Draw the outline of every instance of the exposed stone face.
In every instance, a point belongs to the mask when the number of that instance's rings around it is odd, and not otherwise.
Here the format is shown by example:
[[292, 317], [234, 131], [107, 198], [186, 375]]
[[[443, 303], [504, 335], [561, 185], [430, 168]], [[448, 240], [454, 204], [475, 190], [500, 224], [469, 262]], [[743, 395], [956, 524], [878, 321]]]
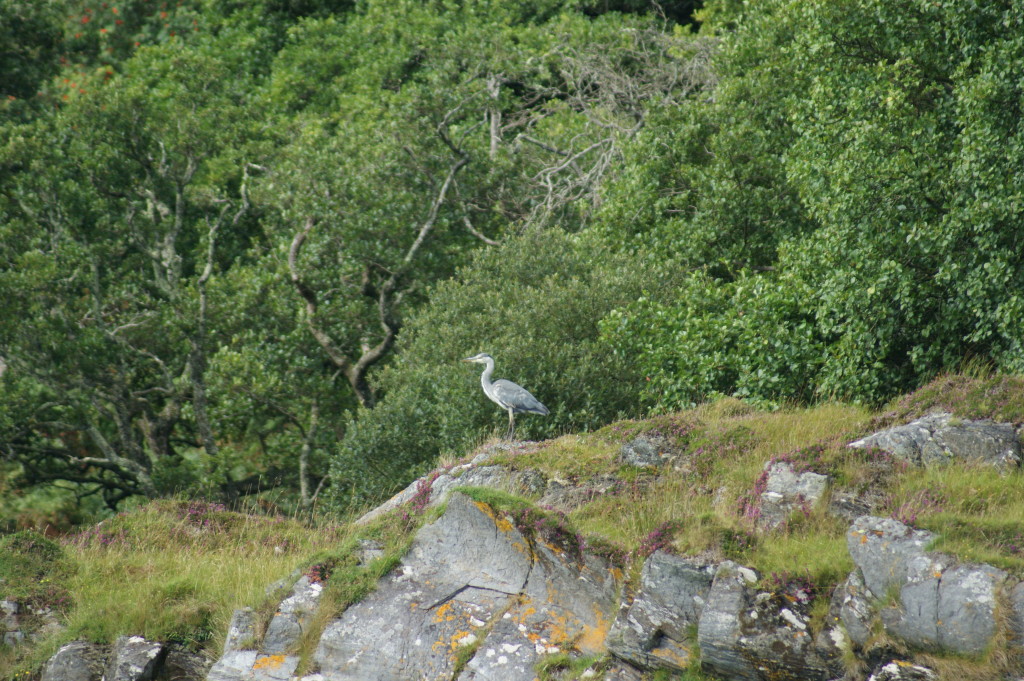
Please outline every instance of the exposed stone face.
[[296, 646], [303, 631], [315, 614], [322, 590], [322, 584], [311, 581], [308, 576], [303, 576], [296, 583], [281, 604], [269, 624], [260, 650], [268, 654], [278, 654], [290, 652]]
[[702, 664], [725, 678], [738, 681], [807, 681], [831, 679], [839, 673], [839, 659], [831, 656], [839, 649], [838, 641], [825, 647], [817, 644], [811, 634], [810, 617], [805, 606], [777, 594], [756, 591], [753, 586], [757, 581], [757, 573], [726, 560], [720, 566], [699, 621], [698, 634]]
[[655, 434], [646, 434], [638, 436], [622, 446], [618, 458], [620, 463], [638, 467], [661, 467], [668, 463], [675, 457], [676, 453], [670, 445], [668, 439], [663, 436]]
[[705, 604], [718, 566], [657, 551], [646, 560], [642, 571], [640, 586], [631, 603], [620, 610], [607, 639], [608, 650], [617, 656], [645, 669], [665, 668], [679, 670], [685, 669], [693, 660], [690, 638], [691, 627], [695, 627]]
[[996, 632], [997, 597], [1007, 577], [1004, 572], [988, 565], [959, 564], [950, 556], [925, 550], [934, 535], [930, 532], [915, 530], [895, 520], [865, 516], [856, 521], [848, 534], [848, 546], [857, 568], [846, 582], [847, 597], [842, 612], [842, 618], [852, 639], [859, 645], [864, 645], [872, 613], [870, 603], [897, 588], [899, 596], [898, 604], [882, 608], [879, 614], [885, 629], [913, 646], [924, 649], [941, 649], [969, 655], [979, 654], [987, 648]]
[[900, 660], [894, 660], [878, 666], [869, 677], [867, 681], [933, 681], [938, 678], [936, 674], [928, 668]]
[[106, 655], [101, 646], [82, 641], [74, 641], [61, 647], [44, 665], [41, 674], [41, 681], [100, 681], [106, 666]]
[[914, 568], [900, 592], [900, 608], [885, 609], [882, 614], [886, 628], [907, 642], [919, 648], [948, 650], [971, 655], [982, 654], [996, 633], [997, 592], [1006, 576], [1002, 571], [987, 565], [959, 565], [950, 568], [945, 564], [949, 557], [932, 554], [914, 562]]
[[[616, 604], [622, 575], [603, 559], [587, 553], [582, 542], [541, 525], [527, 526], [451, 490], [462, 484], [540, 493], [570, 509], [622, 484], [613, 476], [596, 476], [579, 484], [560, 485], [538, 473], [493, 465], [493, 457], [529, 445], [501, 443], [451, 471], [419, 480], [374, 513], [378, 514], [415, 498], [418, 506], [449, 500], [445, 514], [420, 530], [399, 566], [378, 582], [377, 589], [325, 628], [309, 674], [297, 679], [297, 644], [319, 605], [320, 587], [298, 571], [267, 589], [280, 605], [262, 634], [251, 609], [236, 610], [226, 637], [223, 656], [212, 667], [200, 656], [135, 637], [123, 637], [112, 647], [77, 642], [63, 647], [44, 667], [41, 681], [197, 681], [205, 676], [208, 681], [534, 681], [538, 662], [550, 654], [615, 654], [603, 663], [608, 681], [645, 681], [653, 670], [679, 671], [693, 665], [692, 638], [696, 633], [702, 667], [730, 681], [822, 681], [843, 678], [842, 657], [853, 652], [874, 681], [926, 681], [936, 677], [932, 671], [895, 658], [908, 648], [978, 655], [995, 641], [997, 601], [1007, 608], [1010, 644], [1024, 650], [1024, 585], [989, 565], [960, 564], [951, 556], [926, 550], [934, 535], [889, 518], [858, 515], [847, 532], [847, 547], [856, 567], [834, 593], [822, 629], [812, 636], [808, 600], [800, 594], [759, 591], [757, 573], [730, 561], [712, 564], [659, 551], [645, 561], [638, 584]], [[823, 475], [797, 473], [785, 462], [772, 462], [762, 503], [761, 529], [818, 500], [828, 483]], [[964, 425], [947, 419], [941, 429], [917, 425], [890, 440], [926, 463], [958, 442], [986, 440], [974, 430], [952, 436], [941, 430]], [[876, 487], [832, 494], [840, 515], [875, 506]], [[363, 566], [382, 554], [380, 544], [364, 540], [355, 555]], [[658, 443], [647, 441], [629, 455], [667, 457]], [[17, 606], [0, 603], [0, 627], [17, 615]], [[872, 641], [872, 630], [881, 623], [889, 644]], [[892, 469], [892, 457], [877, 458]]]
[[838, 596], [841, 600], [840, 611], [840, 618], [850, 639], [858, 646], [864, 646], [871, 634], [870, 627], [874, 613], [870, 595], [865, 586], [859, 568], [851, 572], [846, 581], [837, 591]]
[[869, 516], [862, 516], [854, 522], [847, 534], [847, 547], [854, 562], [860, 569], [869, 598], [882, 598], [890, 586], [900, 587], [907, 581], [908, 562], [924, 553], [925, 548], [936, 537], [933, 533], [923, 530], [915, 530], [894, 519]]
[[1001, 424], [986, 420], [959, 420], [946, 412], [923, 417], [908, 424], [882, 431], [850, 444], [851, 447], [876, 447], [892, 453], [896, 457], [917, 465], [941, 464], [956, 460], [974, 461], [991, 465], [1003, 470], [1019, 467], [1021, 462], [1021, 446], [1014, 427], [1010, 424]]
[[502, 466], [485, 464], [499, 454], [513, 453], [531, 443], [499, 443], [482, 452], [471, 461], [454, 467], [449, 470], [415, 481], [388, 500], [357, 519], [356, 524], [364, 524], [420, 497], [426, 507], [433, 507], [443, 502], [451, 490], [460, 486], [482, 486], [522, 494], [542, 494], [548, 482], [540, 472], [532, 470], [515, 470]]
[[827, 476], [808, 471], [796, 473], [788, 462], [780, 461], [770, 464], [765, 491], [761, 493], [760, 504], [761, 512], [757, 524], [762, 528], [771, 529], [781, 526], [793, 511], [800, 509], [808, 511], [816, 504], [826, 490], [828, 483]]
[[571, 645], [584, 652], [599, 652], [614, 613], [615, 578], [603, 562], [593, 558], [580, 559], [553, 542], [527, 537], [506, 518], [458, 493], [451, 496], [445, 513], [439, 520], [421, 529], [402, 565], [382, 580], [377, 591], [350, 608], [326, 629], [315, 657], [323, 676], [335, 680], [396, 681], [407, 679], [450, 679], [459, 649], [483, 641], [466, 667], [467, 678], [533, 681], [533, 667], [539, 655], [557, 652]]
[[19, 611], [19, 605], [16, 601], [6, 600], [0, 600], [0, 631], [3, 635], [1, 642], [4, 645], [13, 647], [24, 639], [24, 634], [20, 631], [20, 627], [17, 616]]
[[578, 485], [564, 484], [554, 480], [548, 482], [544, 495], [539, 499], [538, 504], [543, 507], [555, 509], [567, 513], [593, 501], [602, 495], [614, 492], [623, 482], [613, 476], [603, 475], [594, 477]]
[[212, 661], [202, 654], [185, 649], [179, 646], [170, 646], [161, 669], [157, 678], [169, 681], [202, 681], [206, 676]]
[[233, 681], [250, 677], [257, 656], [256, 621], [255, 613], [249, 608], [236, 610], [233, 614], [225, 641], [223, 654], [209, 670], [206, 677], [208, 681]]
[[104, 681], [149, 681], [154, 678], [156, 672], [162, 661], [165, 646], [157, 642], [151, 642], [139, 636], [121, 636], [115, 643], [106, 669], [103, 677]]
[[741, 616], [748, 611], [750, 604], [748, 588], [758, 580], [757, 574], [730, 561], [725, 561], [719, 567], [698, 624], [698, 638], [703, 664], [725, 677], [739, 681], [760, 681], [760, 676], [756, 668], [741, 652], [736, 645], [742, 634]]

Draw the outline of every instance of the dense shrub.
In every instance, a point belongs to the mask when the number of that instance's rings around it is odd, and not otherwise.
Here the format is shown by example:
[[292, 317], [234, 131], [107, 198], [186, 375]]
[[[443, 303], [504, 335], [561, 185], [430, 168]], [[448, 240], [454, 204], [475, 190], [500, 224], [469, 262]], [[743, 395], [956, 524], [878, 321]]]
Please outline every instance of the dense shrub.
[[[637, 195], [644, 204], [631, 228], [648, 236], [665, 260], [712, 276], [695, 276], [673, 301], [638, 301], [604, 321], [605, 337], [623, 354], [636, 356], [663, 408], [676, 408], [715, 392], [768, 400], [835, 397], [877, 403], [973, 356], [990, 358], [999, 370], [1022, 370], [1024, 253], [1019, 244], [1024, 130], [1021, 126], [1024, 10], [1018, 5], [970, 9], [956, 2], [850, 0], [803, 2], [763, 2], [740, 20], [719, 55], [720, 82], [714, 96], [653, 122], [632, 152], [638, 161], [621, 175], [622, 188], [609, 187], [604, 215], [622, 222]], [[614, 222], [603, 229], [611, 243], [623, 239]]]

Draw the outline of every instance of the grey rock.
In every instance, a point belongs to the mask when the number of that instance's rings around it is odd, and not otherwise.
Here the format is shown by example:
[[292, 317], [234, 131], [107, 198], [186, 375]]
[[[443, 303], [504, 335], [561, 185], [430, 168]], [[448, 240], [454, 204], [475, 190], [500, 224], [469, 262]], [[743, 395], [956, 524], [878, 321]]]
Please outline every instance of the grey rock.
[[929, 465], [946, 463], [955, 459], [980, 462], [994, 466], [1002, 470], [1019, 467], [1021, 462], [1021, 445], [1013, 425], [996, 423], [989, 420], [960, 420], [947, 413], [939, 413], [926, 416], [905, 425], [881, 431], [850, 444], [851, 447], [877, 447], [891, 453], [896, 457], [917, 465]]
[[622, 464], [640, 467], [661, 467], [670, 461], [675, 454], [664, 436], [653, 434], [644, 434], [636, 437], [622, 446], [617, 461]]
[[938, 639], [938, 599], [940, 579], [946, 567], [942, 556], [935, 559], [931, 556], [923, 554], [908, 560], [906, 582], [899, 589], [900, 598], [897, 606], [884, 608], [881, 613], [882, 621], [886, 629], [912, 645], [920, 647], [933, 647]]
[[852, 559], [861, 572], [870, 599], [883, 597], [891, 586], [900, 587], [907, 581], [908, 561], [923, 554], [927, 545], [936, 537], [933, 533], [923, 530], [915, 530], [894, 519], [871, 516], [862, 516], [855, 520], [847, 534], [847, 546]]
[[882, 493], [876, 489], [870, 487], [860, 491], [845, 489], [836, 489], [830, 496], [828, 511], [832, 515], [843, 519], [851, 523], [858, 517], [872, 514], [884, 501]]
[[761, 493], [760, 502], [761, 514], [758, 519], [758, 525], [763, 528], [770, 529], [778, 527], [786, 522], [791, 512], [799, 509], [810, 510], [822, 496], [828, 484], [827, 476], [808, 471], [797, 474], [788, 462], [779, 461], [768, 463], [768, 475], [765, 491]]
[[658, 550], [644, 562], [638, 591], [629, 606], [621, 609], [609, 633], [606, 643], [608, 650], [617, 656], [643, 668], [684, 670], [692, 661], [691, 628], [697, 624], [711, 588], [717, 565], [675, 556]]
[[299, 663], [298, 655], [274, 654], [259, 654], [256, 658], [252, 666], [251, 676], [243, 675], [243, 679], [252, 679], [252, 681], [287, 681], [292, 678], [293, 674]]
[[250, 679], [252, 675], [252, 670], [257, 658], [258, 653], [254, 650], [233, 650], [226, 653], [212, 665], [206, 677], [207, 681], [238, 681], [242, 679]]
[[757, 573], [726, 560], [719, 567], [698, 624], [698, 639], [703, 665], [721, 675], [736, 681], [760, 681], [758, 670], [741, 652], [737, 644], [742, 634], [741, 616], [750, 608], [748, 587], [758, 581]]
[[255, 649], [256, 643], [256, 616], [251, 608], [242, 608], [234, 611], [225, 640], [223, 652], [227, 653], [238, 650]]
[[900, 660], [893, 660], [877, 667], [868, 678], [868, 681], [933, 681], [938, 678], [936, 674], [928, 668]]
[[239, 681], [243, 679], [251, 679], [253, 675], [253, 668], [258, 656], [256, 648], [259, 642], [256, 637], [256, 616], [250, 607], [234, 611], [228, 630], [224, 646], [223, 655], [209, 669], [206, 676], [207, 681]]
[[900, 591], [900, 607], [883, 610], [882, 617], [887, 629], [912, 645], [925, 649], [946, 650], [961, 654], [980, 655], [987, 648], [996, 632], [996, 612], [998, 591], [1006, 575], [1002, 571], [987, 565], [960, 565], [949, 567], [949, 558], [940, 554], [929, 554], [911, 562], [908, 581]]
[[650, 676], [635, 667], [617, 659], [613, 659], [611, 663], [604, 675], [604, 681], [649, 681]]
[[100, 681], [106, 662], [106, 657], [104, 649], [98, 645], [82, 641], [74, 641], [61, 647], [43, 666], [40, 681]]
[[19, 604], [15, 601], [5, 599], [0, 601], [0, 631], [4, 635], [1, 642], [5, 645], [12, 647], [20, 643], [24, 638], [24, 634], [21, 630], [17, 615], [19, 611]]
[[817, 653], [828, 666], [832, 677], [839, 678], [845, 674], [843, 659], [852, 651], [852, 641], [842, 621], [841, 613], [846, 597], [841, 584], [833, 592], [824, 623], [814, 640], [814, 646]]
[[308, 576], [303, 576], [295, 584], [289, 594], [280, 604], [269, 624], [260, 649], [266, 654], [275, 655], [290, 652], [297, 646], [299, 639], [314, 615], [322, 590], [322, 584], [310, 580]]
[[497, 489], [517, 494], [525, 494], [530, 495], [542, 493], [546, 484], [546, 479], [538, 471], [514, 471], [502, 466], [482, 466], [469, 469], [456, 479], [457, 486], [476, 486]]
[[356, 558], [360, 566], [367, 566], [374, 560], [378, 559], [384, 555], [384, 545], [377, 541], [368, 539], [360, 539], [358, 542], [358, 547], [356, 551]]
[[442, 503], [454, 488], [461, 486], [473, 486], [488, 487], [519, 494], [541, 494], [547, 482], [542, 474], [533, 470], [519, 471], [496, 465], [488, 466], [482, 465], [500, 454], [508, 452], [513, 453], [529, 443], [514, 443], [506, 445], [500, 444], [494, 445], [476, 456], [471, 462], [456, 466], [445, 472], [436, 472], [415, 481], [381, 505], [371, 510], [354, 522], [358, 525], [365, 524], [420, 497], [426, 496], [425, 505], [428, 509]]
[[459, 676], [459, 681], [517, 681], [521, 679], [531, 681], [537, 676], [533, 668], [546, 652], [544, 646], [532, 643], [524, 638], [519, 628], [522, 623], [512, 616], [499, 620], [487, 635], [485, 641], [466, 665], [465, 671]]
[[[525, 537], [509, 520], [462, 494], [452, 494], [443, 517], [421, 529], [399, 567], [379, 582], [377, 590], [327, 626], [314, 657], [323, 675], [333, 681], [397, 681], [407, 679], [450, 679], [459, 650], [468, 644], [481, 646], [466, 667], [464, 678], [532, 679], [537, 655], [558, 651], [570, 643], [587, 652], [598, 652], [612, 618], [615, 584], [606, 565], [595, 559], [580, 559], [553, 541]], [[497, 618], [487, 636], [487, 623]]]
[[844, 584], [840, 586], [836, 593], [840, 601], [840, 618], [847, 634], [853, 643], [859, 646], [864, 646], [871, 635], [871, 622], [874, 616], [874, 611], [870, 597], [864, 583], [859, 567], [851, 572]]
[[1019, 648], [1024, 648], [1024, 582], [1018, 582], [1007, 590], [1008, 597], [1010, 608], [1010, 617], [1009, 622], [1013, 643]]
[[721, 564], [699, 622], [698, 633], [702, 663], [716, 673], [732, 680], [743, 681], [808, 681], [834, 678], [839, 660], [824, 658], [811, 635], [809, 614], [804, 610], [806, 606], [775, 594], [754, 592], [750, 585], [756, 582], [756, 573], [727, 561]]
[[103, 681], [148, 681], [154, 678], [156, 671], [161, 666], [164, 648], [161, 643], [148, 641], [141, 636], [121, 636], [115, 641], [108, 664], [103, 676]]
[[612, 476], [598, 476], [578, 485], [569, 485], [553, 480], [549, 481], [545, 493], [537, 502], [540, 506], [554, 509], [567, 513], [584, 505], [603, 495], [607, 494], [618, 488], [623, 482]]
[[941, 649], [950, 650], [970, 655], [981, 654], [988, 646], [996, 633], [997, 628], [996, 615], [998, 594], [1007, 574], [989, 565], [958, 565], [944, 574], [941, 579], [938, 597], [938, 644]]
[[212, 662], [203, 654], [185, 649], [179, 646], [170, 646], [158, 677], [167, 681], [201, 681], [205, 679]]
[[433, 501], [456, 484], [455, 478], [446, 473], [435, 476], [429, 476], [418, 479], [379, 506], [371, 510], [355, 521], [355, 525], [363, 525], [411, 501], [418, 495], [426, 494], [429, 501]]
[[[914, 646], [926, 649], [941, 649], [963, 654], [979, 654], [986, 649], [996, 632], [996, 600], [1006, 576], [1004, 572], [988, 565], [960, 565], [950, 556], [925, 550], [933, 535], [929, 532], [914, 530], [896, 520], [865, 516], [856, 520], [847, 536], [850, 553], [864, 581], [865, 589], [844, 608], [842, 617], [853, 640], [862, 645], [866, 635], [863, 630], [870, 618], [864, 614], [865, 604], [885, 596], [890, 589], [898, 588], [899, 602], [881, 609], [880, 616], [886, 630]], [[855, 584], [852, 575], [846, 586]]]

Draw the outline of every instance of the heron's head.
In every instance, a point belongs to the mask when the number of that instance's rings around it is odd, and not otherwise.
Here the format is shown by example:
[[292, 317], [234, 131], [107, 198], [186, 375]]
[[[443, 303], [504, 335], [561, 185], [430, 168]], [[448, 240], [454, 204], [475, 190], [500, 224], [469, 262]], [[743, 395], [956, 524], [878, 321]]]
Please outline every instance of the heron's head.
[[474, 356], [462, 359], [461, 361], [465, 362], [476, 363], [486, 363], [488, 359], [493, 361], [493, 359], [489, 354], [485, 353], [480, 353]]

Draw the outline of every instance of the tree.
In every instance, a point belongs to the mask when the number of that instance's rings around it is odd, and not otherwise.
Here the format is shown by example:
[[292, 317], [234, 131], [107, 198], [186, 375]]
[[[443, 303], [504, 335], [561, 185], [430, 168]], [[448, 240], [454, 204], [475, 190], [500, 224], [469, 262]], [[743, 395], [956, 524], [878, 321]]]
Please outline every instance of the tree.
[[[62, 480], [81, 484], [85, 494], [100, 494], [111, 508], [131, 495], [156, 496], [175, 484], [164, 472], [182, 464], [182, 447], [201, 447], [214, 466], [219, 454], [208, 412], [206, 386], [210, 314], [208, 285], [216, 270], [235, 259], [249, 237], [248, 165], [235, 157], [239, 124], [253, 114], [240, 106], [246, 83], [229, 70], [230, 64], [206, 51], [171, 45], [139, 54], [125, 77], [78, 99], [53, 116], [23, 127], [5, 151], [5, 163], [18, 169], [3, 193], [5, 271], [0, 283], [7, 304], [3, 336], [8, 372], [1, 389], [21, 398], [22, 418], [10, 423], [2, 438], [5, 457], [21, 463], [28, 484]], [[237, 482], [223, 478], [218, 487], [227, 495], [239, 491]]]

